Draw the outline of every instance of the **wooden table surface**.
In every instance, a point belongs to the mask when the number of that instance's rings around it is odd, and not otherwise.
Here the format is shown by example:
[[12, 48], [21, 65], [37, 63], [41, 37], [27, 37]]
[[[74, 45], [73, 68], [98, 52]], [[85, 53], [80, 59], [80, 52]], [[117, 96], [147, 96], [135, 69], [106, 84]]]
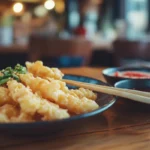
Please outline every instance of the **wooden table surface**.
[[[37, 137], [19, 137], [4, 135], [0, 135], [0, 150], [60, 150], [74, 150], [78, 149], [85, 150], [101, 150], [99, 149], [108, 150], [150, 150], [150, 106], [148, 105], [142, 104], [128, 100], [119, 99], [111, 108], [99, 115], [89, 118], [85, 119], [74, 127], [69, 127], [60, 133], [53, 135]], [[65, 73], [69, 73], [73, 74], [84, 75], [97, 78], [98, 79], [104, 80], [101, 73], [102, 68], [72, 68], [70, 69], [61, 69]]]

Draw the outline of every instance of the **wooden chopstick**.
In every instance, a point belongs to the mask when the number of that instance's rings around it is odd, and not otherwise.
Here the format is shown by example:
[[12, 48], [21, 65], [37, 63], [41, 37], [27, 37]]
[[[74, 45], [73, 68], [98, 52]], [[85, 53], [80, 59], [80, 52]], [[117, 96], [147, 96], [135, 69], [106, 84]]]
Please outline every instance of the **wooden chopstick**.
[[[93, 84], [82, 82], [70, 80], [66, 80], [65, 78], [64, 82], [67, 82], [65, 83], [74, 85], [76, 84], [76, 86], [80, 86], [79, 85], [78, 83], [83, 84], [85, 84], [89, 86], [94, 85], [94, 86], [98, 86], [99, 87], [100, 86], [104, 88], [114, 89], [114, 87], [102, 85]], [[135, 94], [143, 96], [150, 97], [150, 93], [146, 92], [139, 91], [137, 90], [125, 89], [119, 88], [115, 88], [116, 90], [125, 92], [126, 90], [126, 92]]]
[[96, 91], [97, 92], [101, 92], [103, 93], [112, 95], [121, 97], [126, 98], [137, 101], [145, 103], [150, 104], [150, 93], [146, 92], [144, 92], [136, 90], [124, 89], [112, 87], [101, 85], [92, 84], [88, 83], [81, 82], [70, 80], [64, 79], [62, 80], [68, 84], [80, 87], [86, 88], [90, 90]]

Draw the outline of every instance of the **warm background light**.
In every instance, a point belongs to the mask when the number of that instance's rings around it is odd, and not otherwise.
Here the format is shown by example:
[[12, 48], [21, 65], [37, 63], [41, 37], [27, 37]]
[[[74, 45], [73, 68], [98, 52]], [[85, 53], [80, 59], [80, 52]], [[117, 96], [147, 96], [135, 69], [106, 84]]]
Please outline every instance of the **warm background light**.
[[40, 5], [36, 7], [35, 6], [34, 13], [37, 17], [43, 17], [47, 15], [48, 14], [48, 10], [42, 5]]
[[64, 0], [57, 0], [56, 3], [55, 7], [55, 11], [58, 13], [63, 13], [65, 10], [65, 4]]
[[54, 8], [55, 6], [55, 2], [52, 0], [47, 0], [46, 2], [45, 0], [44, 7], [49, 10], [50, 10]]
[[23, 11], [23, 4], [18, 2], [19, 3], [15, 3], [13, 6], [13, 10], [15, 13], [19, 13]]

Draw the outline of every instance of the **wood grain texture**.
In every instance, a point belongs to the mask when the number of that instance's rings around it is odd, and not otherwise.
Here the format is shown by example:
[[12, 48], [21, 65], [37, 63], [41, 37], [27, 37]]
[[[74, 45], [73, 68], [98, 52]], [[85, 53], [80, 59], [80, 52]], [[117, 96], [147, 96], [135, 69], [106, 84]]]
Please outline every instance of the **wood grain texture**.
[[[150, 106], [148, 105], [139, 103], [124, 99], [118, 99], [118, 101], [109, 109], [103, 113], [93, 117], [87, 118], [71, 126], [69, 126], [64, 130], [49, 136], [33, 137], [20, 137], [4, 135], [0, 135], [0, 150], [30, 150], [50, 150], [48, 149], [57, 150], [74, 150], [78, 149], [87, 150], [97, 150], [101, 149], [108, 150], [150, 150]], [[63, 72], [66, 73], [89, 76], [104, 80], [101, 73], [102, 69], [100, 68], [71, 68], [69, 69], [62, 69]]]

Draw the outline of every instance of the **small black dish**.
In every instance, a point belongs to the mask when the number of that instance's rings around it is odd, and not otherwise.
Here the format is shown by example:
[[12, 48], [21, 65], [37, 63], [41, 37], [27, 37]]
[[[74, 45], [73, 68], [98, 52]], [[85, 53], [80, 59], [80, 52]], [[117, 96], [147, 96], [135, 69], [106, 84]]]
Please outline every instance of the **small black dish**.
[[124, 80], [120, 81], [115, 84], [115, 87], [119, 88], [130, 89], [138, 90], [148, 92], [150, 92], [150, 79], [141, 79], [143, 80], [139, 79], [136, 79], [132, 80]]
[[[121, 113], [122, 112], [128, 112], [124, 114], [128, 115], [126, 114], [128, 113], [132, 113], [138, 115], [143, 114], [143, 115], [145, 114], [146, 115], [150, 113], [150, 106], [149, 104], [137, 101], [128, 99], [127, 98], [117, 97], [118, 107], [115, 109], [119, 109]], [[142, 91], [146, 91], [146, 92], [150, 91], [150, 79], [144, 79], [142, 80], [136, 79], [134, 80], [124, 80], [120, 81], [115, 84], [115, 87], [119, 88], [128, 89], [133, 89]], [[133, 117], [132, 114], [131, 116]], [[129, 115], [128, 117], [130, 117]]]
[[133, 79], [135, 80], [129, 79], [131, 80], [124, 80], [120, 81], [115, 84], [115, 87], [129, 89], [134, 89], [144, 91], [150, 91], [150, 79]]
[[[96, 101], [98, 103], [99, 107], [97, 110], [87, 113], [79, 115], [76, 115], [69, 118], [60, 120], [52, 121], [40, 121], [29, 123], [0, 123], [0, 130], [1, 134], [4, 133], [16, 135], [29, 135], [33, 136], [40, 135], [47, 135], [59, 132], [69, 127], [73, 127], [77, 124], [80, 124], [80, 120], [96, 115], [106, 110], [110, 107], [115, 103], [116, 99], [114, 96], [106, 94], [101, 93], [97, 93], [98, 95]], [[102, 81], [87, 77], [83, 76], [69, 75], [65, 75], [64, 79], [70, 79], [78, 81], [91, 83], [103, 85], [105, 85], [107, 84], [102, 82]], [[78, 88], [76, 87], [71, 87], [71, 86], [68, 88]]]
[[138, 71], [143, 72], [150, 73], [150, 68], [146, 67], [117, 67], [115, 68], [108, 68], [103, 70], [102, 73], [108, 84], [113, 85], [117, 82], [121, 80], [131, 79], [132, 80], [143, 80], [141, 81], [145, 80], [147, 79], [135, 79], [127, 78], [119, 77], [115, 77], [114, 74], [115, 72], [120, 71], [120, 72], [123, 71]]

